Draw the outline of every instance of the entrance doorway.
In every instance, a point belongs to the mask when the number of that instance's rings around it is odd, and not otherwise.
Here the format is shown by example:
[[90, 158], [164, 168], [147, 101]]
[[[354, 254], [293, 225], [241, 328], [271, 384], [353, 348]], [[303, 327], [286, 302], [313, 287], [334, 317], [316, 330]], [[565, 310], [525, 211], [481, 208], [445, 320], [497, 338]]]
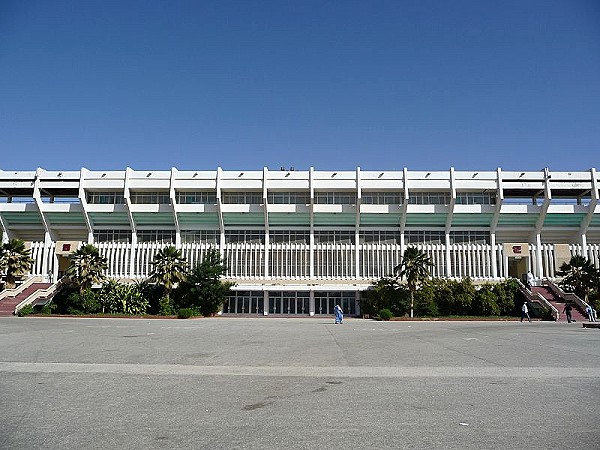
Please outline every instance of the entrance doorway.
[[57, 279], [61, 279], [70, 265], [71, 261], [67, 255], [57, 255], [58, 267]]
[[513, 277], [518, 279], [526, 283], [526, 276], [528, 269], [528, 257], [508, 257], [508, 273], [509, 277]]

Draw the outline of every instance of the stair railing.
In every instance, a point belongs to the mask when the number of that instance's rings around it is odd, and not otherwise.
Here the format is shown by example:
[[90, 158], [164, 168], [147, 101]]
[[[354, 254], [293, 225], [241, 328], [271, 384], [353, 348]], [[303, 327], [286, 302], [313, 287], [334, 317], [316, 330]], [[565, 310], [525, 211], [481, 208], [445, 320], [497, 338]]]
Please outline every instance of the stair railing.
[[0, 294], [0, 300], [10, 297], [15, 297], [29, 287], [34, 283], [43, 281], [43, 277], [39, 276], [32, 276], [15, 288], [11, 289], [4, 289]]
[[32, 293], [32, 294], [15, 306], [14, 314], [16, 315], [20, 309], [26, 306], [32, 304], [36, 300], [40, 298], [44, 298], [56, 293], [68, 282], [67, 278], [63, 277], [57, 282], [45, 289], [40, 289]]
[[589, 305], [575, 294], [573, 293], [566, 292], [559, 286], [553, 282], [546, 279], [545, 282], [548, 287], [558, 296], [562, 299], [577, 304], [583, 312], [587, 309]]
[[545, 298], [539, 293], [533, 292], [526, 287], [518, 278], [517, 281], [521, 289], [528, 301], [540, 303], [541, 305], [550, 310], [552, 315], [557, 322], [558, 322], [560, 314], [557, 308], [553, 305]]

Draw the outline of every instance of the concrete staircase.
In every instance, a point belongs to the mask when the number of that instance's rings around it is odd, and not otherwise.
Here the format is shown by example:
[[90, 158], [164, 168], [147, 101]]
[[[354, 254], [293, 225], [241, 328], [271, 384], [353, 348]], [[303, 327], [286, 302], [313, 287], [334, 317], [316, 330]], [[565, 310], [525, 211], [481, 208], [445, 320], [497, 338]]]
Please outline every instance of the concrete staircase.
[[[560, 321], [566, 321], [566, 315], [563, 311], [567, 300], [564, 298], [562, 298], [554, 292], [550, 287], [546, 286], [536, 286], [532, 287], [532, 293], [539, 293], [543, 297], [559, 311], [560, 315]], [[577, 304], [571, 302], [572, 310], [572, 318], [579, 322], [583, 322], [587, 319], [583, 312]]]
[[33, 295], [37, 292], [41, 290], [46, 290], [52, 286], [52, 283], [35, 282], [30, 285], [26, 288], [14, 296], [6, 296], [0, 300], [0, 316], [9, 316], [13, 315], [15, 310], [16, 306]]

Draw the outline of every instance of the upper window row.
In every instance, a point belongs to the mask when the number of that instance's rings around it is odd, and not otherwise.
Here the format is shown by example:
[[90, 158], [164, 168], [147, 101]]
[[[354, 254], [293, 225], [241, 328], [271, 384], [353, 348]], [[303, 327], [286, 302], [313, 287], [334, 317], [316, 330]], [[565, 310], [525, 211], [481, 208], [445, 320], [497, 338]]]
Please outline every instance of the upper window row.
[[[401, 192], [382, 191], [378, 192], [364, 191], [361, 198], [362, 204], [400, 205], [403, 201], [403, 196]], [[178, 191], [176, 195], [177, 204], [215, 204], [217, 200], [216, 193], [212, 191]], [[330, 192], [315, 192], [315, 204], [346, 204], [353, 205], [357, 203], [357, 193], [332, 191]], [[411, 191], [408, 201], [409, 204], [421, 204], [448, 205], [450, 201], [450, 193], [444, 192], [419, 192]], [[310, 204], [310, 196], [308, 192], [268, 192], [268, 204]], [[247, 192], [222, 192], [222, 202], [226, 204], [263, 204], [262, 192], [245, 191]], [[496, 204], [496, 194], [480, 192], [458, 192], [456, 199], [456, 204], [471, 205], [471, 204], [492, 205]], [[130, 197], [133, 204], [171, 204], [169, 192], [132, 192]], [[87, 192], [87, 202], [91, 204], [124, 204], [123, 194], [119, 192]]]

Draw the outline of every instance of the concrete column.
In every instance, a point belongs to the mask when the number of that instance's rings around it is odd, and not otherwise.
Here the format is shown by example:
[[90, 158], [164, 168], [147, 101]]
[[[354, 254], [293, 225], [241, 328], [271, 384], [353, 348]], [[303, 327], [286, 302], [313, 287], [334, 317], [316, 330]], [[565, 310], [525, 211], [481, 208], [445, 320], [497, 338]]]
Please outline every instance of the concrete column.
[[309, 314], [310, 316], [314, 316], [315, 314], [315, 301], [314, 292], [315, 291], [311, 290], [309, 292]]
[[360, 303], [361, 291], [356, 291], [355, 294], [355, 307], [356, 315], [359, 316], [361, 315], [360, 307]]
[[445, 244], [446, 266], [446, 275], [448, 278], [452, 276], [452, 272], [450, 256], [450, 235], [448, 231], [445, 235]]
[[543, 268], [542, 251], [541, 236], [538, 232], [538, 234], [536, 234], [536, 257], [537, 271], [536, 275], [538, 279], [542, 279], [544, 277]]
[[52, 241], [50, 234], [47, 230], [44, 235], [44, 243], [42, 255], [43, 255], [41, 272], [43, 277], [47, 277], [49, 273], [49, 268], [48, 266], [50, 254], [50, 249]]
[[132, 231], [131, 242], [130, 264], [129, 271], [129, 276], [134, 279], [135, 271], [135, 263], [137, 259], [137, 233], [134, 231]]
[[582, 256], [586, 257], [587, 258], [588, 257], [587, 252], [588, 254], [587, 243], [587, 237], [585, 233], [582, 233], [580, 237], [582, 248]]
[[495, 233], [490, 233], [491, 254], [492, 258], [491, 265], [491, 269], [492, 273], [491, 274], [493, 279], [497, 279], [498, 277], [497, 259], [496, 238]]
[[264, 292], [263, 290], [263, 315], [265, 316], [269, 315], [269, 292], [265, 290]]

